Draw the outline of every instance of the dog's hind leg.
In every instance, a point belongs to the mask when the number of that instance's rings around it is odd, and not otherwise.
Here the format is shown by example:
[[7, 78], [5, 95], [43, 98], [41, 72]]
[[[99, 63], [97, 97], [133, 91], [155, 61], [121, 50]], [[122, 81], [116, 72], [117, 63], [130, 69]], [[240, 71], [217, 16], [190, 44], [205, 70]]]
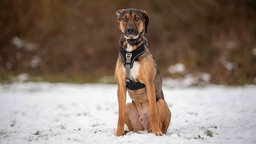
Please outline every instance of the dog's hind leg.
[[166, 133], [171, 120], [171, 113], [166, 102], [162, 99], [159, 99], [157, 102], [157, 108], [159, 119], [159, 126], [162, 132], [163, 133], [165, 134]]
[[125, 124], [127, 125], [129, 132], [132, 131], [136, 131], [134, 132], [144, 130], [143, 126], [140, 122], [139, 119], [140, 117], [138, 111], [134, 105], [133, 103], [129, 103], [126, 105], [125, 116]]

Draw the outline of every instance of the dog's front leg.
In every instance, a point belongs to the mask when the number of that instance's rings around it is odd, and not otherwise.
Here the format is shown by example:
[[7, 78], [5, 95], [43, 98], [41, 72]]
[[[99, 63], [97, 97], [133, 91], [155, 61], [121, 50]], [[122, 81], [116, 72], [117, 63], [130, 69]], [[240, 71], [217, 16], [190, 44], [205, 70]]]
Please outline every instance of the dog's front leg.
[[125, 114], [126, 98], [126, 88], [124, 84], [120, 84], [119, 82], [118, 87], [117, 93], [118, 99], [118, 121], [116, 133], [116, 136], [120, 136], [124, 135], [124, 124]]
[[164, 134], [161, 131], [159, 127], [159, 121], [157, 111], [156, 102], [156, 98], [155, 87], [153, 83], [154, 82], [150, 82], [146, 84], [146, 86], [148, 97], [150, 109], [151, 116], [150, 117], [150, 121], [152, 132], [153, 133], [158, 136], [160, 136]]

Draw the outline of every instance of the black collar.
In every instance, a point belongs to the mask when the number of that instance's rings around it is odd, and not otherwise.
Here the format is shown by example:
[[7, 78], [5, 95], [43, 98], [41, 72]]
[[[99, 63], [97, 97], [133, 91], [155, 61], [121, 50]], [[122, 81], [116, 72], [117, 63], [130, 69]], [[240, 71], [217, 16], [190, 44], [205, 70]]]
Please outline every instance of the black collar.
[[[143, 36], [145, 32], [143, 31], [140, 33], [139, 34], [137, 39], [126, 39], [124, 36], [124, 34], [122, 34], [122, 37], [124, 41], [125, 41], [132, 46], [139, 44], [139, 43], [143, 38]], [[122, 44], [121, 43], [121, 45], [122, 45]]]
[[141, 41], [141, 38], [136, 38], [138, 39], [126, 39], [127, 43], [133, 46], [137, 44]]
[[137, 58], [142, 55], [145, 51], [145, 47], [146, 48], [144, 43], [142, 43], [139, 47], [134, 50], [130, 52], [126, 51], [125, 48], [121, 47], [119, 49], [119, 53], [122, 59], [123, 64], [124, 66], [128, 64], [129, 66], [130, 64], [130, 70], [133, 67], [134, 61], [138, 60]]

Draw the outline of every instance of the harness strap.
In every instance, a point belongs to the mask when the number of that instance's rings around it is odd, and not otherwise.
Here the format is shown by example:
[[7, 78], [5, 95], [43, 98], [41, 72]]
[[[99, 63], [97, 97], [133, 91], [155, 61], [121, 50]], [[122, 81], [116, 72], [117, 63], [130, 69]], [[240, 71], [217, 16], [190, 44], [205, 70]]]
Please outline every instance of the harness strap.
[[125, 68], [127, 63], [129, 66], [130, 64], [130, 68], [132, 68], [135, 60], [137, 60], [137, 58], [145, 52], [145, 45], [144, 43], [142, 44], [136, 49], [130, 52], [126, 51], [125, 49], [121, 47], [119, 48], [119, 52], [122, 58], [122, 61], [124, 65]]
[[138, 90], [144, 88], [145, 88], [145, 84], [139, 82], [135, 82], [130, 79], [126, 79], [126, 87], [131, 90]]
[[143, 83], [137, 82], [132, 81], [130, 77], [130, 70], [133, 66], [135, 60], [137, 60], [137, 58], [145, 52], [145, 47], [144, 43], [136, 49], [131, 52], [127, 52], [124, 48], [120, 47], [119, 50], [120, 56], [121, 54], [123, 64], [125, 68], [126, 74], [126, 87], [129, 89], [133, 90], [137, 90], [145, 87], [145, 85]]

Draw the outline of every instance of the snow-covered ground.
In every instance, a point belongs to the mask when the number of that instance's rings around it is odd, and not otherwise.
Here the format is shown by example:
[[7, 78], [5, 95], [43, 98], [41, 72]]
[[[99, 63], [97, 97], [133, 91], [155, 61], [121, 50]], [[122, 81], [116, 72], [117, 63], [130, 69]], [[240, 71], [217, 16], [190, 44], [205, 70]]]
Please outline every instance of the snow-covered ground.
[[152, 134], [144, 132], [136, 133], [129, 133], [122, 137], [118, 137], [114, 136], [117, 119], [117, 110], [116, 85], [92, 84], [65, 84], [33, 83], [16, 83], [8, 85], [0, 85], [0, 144], [25, 144], [29, 143], [56, 144], [74, 143], [93, 144], [137, 144], [141, 143], [150, 144], [212, 143], [252, 144], [256, 144], [256, 86], [231, 87], [219, 86], [196, 87], [190, 88], [172, 88], [164, 87], [165, 98], [171, 110], [173, 115], [171, 124], [166, 135], [162, 136], [155, 136]]

